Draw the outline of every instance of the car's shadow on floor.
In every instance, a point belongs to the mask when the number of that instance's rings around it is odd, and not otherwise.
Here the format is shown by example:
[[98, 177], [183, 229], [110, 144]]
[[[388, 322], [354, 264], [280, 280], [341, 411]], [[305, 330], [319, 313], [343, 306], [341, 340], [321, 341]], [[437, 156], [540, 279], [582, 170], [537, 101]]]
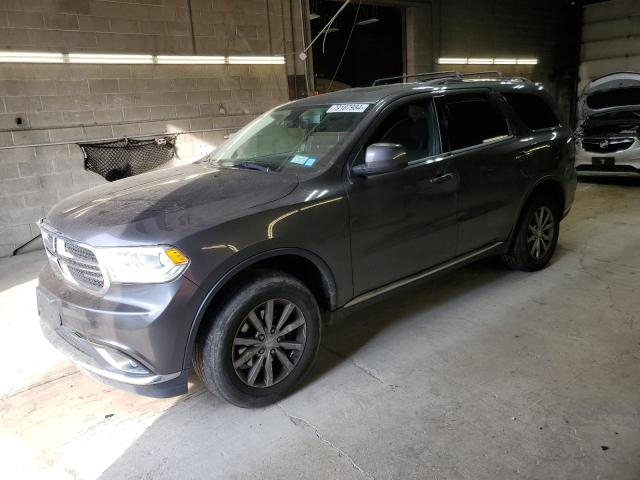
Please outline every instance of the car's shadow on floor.
[[[344, 361], [349, 361], [357, 352], [385, 330], [417, 315], [421, 316], [425, 322], [429, 321], [430, 312], [437, 312], [440, 308], [461, 295], [506, 279], [510, 275], [526, 276], [531, 274], [524, 272], [514, 272], [505, 267], [497, 257], [491, 257], [456, 270], [431, 279], [423, 280], [368, 301], [361, 306], [355, 306], [344, 310], [342, 315], [323, 327], [322, 339], [315, 365], [298, 389], [307, 388], [328, 374]], [[550, 266], [572, 252], [559, 244]], [[194, 383], [189, 391], [205, 387], [193, 373], [189, 381]]]
[[[335, 323], [325, 327], [318, 357], [315, 367], [304, 383], [302, 388], [317, 381], [341, 363], [354, 355], [374, 338], [388, 328], [418, 315], [428, 323], [431, 312], [435, 313], [444, 305], [453, 301], [460, 295], [502, 280], [512, 272], [502, 265], [497, 258], [489, 258], [455, 271], [428, 280], [424, 280], [373, 299], [362, 306], [356, 306], [346, 310]], [[564, 254], [559, 248], [555, 261]]]
[[[262, 475], [270, 460], [259, 458], [259, 467], [239, 455], [248, 447], [244, 444], [255, 442], [293, 442], [295, 451], [288, 451], [289, 458], [307, 455], [309, 446], [303, 442], [314, 435], [297, 437], [297, 424], [286, 421], [286, 413], [280, 405], [254, 410], [239, 409], [210, 394], [194, 375], [191, 380], [189, 393], [183, 396], [150, 425], [110, 466], [101, 476], [102, 480], [122, 478], [149, 470], [164, 478], [175, 478], [190, 467], [185, 466], [194, 458], [206, 451], [214, 455], [207, 466], [207, 474], [224, 478], [246, 478], [247, 471]], [[480, 299], [486, 291], [488, 296], [503, 284], [522, 281], [532, 274], [508, 270], [495, 259], [490, 258], [429, 281], [423, 281], [381, 297], [349, 312], [335, 324], [325, 327], [317, 360], [310, 374], [291, 396], [301, 398], [317, 398], [312, 389], [342, 363], [351, 361], [357, 352], [390, 328], [412, 328], [419, 324], [426, 324], [439, 318], [463, 296], [470, 295]], [[557, 262], [570, 252], [559, 247], [553, 261]], [[278, 472], [271, 472], [263, 478], [281, 478]], [[276, 429], [274, 434], [265, 433], [262, 428]], [[267, 457], [273, 453], [267, 449], [264, 453]], [[147, 452], [157, 452], [151, 458]], [[196, 471], [201, 463], [195, 462]]]

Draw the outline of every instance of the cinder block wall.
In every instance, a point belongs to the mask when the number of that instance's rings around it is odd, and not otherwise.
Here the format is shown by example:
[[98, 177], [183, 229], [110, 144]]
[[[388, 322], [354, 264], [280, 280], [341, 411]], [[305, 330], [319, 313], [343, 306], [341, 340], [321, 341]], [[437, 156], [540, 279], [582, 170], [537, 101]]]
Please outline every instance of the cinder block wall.
[[[57, 200], [105, 181], [98, 175], [84, 170], [83, 157], [75, 142], [186, 131], [178, 137], [178, 156], [188, 162], [218, 146], [223, 137], [267, 109], [288, 100], [287, 71], [294, 74], [302, 67], [294, 65], [134, 65], [0, 64], [0, 256], [10, 255], [15, 248], [38, 234], [35, 223]], [[193, 36], [187, 0], [1, 0], [0, 5], [0, 50], [73, 52], [226, 55], [240, 54], [261, 55], [280, 54], [292, 49], [300, 35], [292, 26], [287, 0], [283, 12], [280, 0], [192, 0]]]

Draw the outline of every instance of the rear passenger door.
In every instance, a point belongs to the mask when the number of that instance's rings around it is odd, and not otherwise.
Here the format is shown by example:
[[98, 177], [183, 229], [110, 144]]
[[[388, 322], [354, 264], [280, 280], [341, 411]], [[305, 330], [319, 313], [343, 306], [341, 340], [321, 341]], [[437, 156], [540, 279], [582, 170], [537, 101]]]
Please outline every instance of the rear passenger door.
[[512, 228], [522, 190], [526, 182], [518, 166], [514, 152], [517, 141], [505, 112], [504, 99], [487, 91], [480, 91], [472, 93], [449, 94], [438, 99], [438, 107], [446, 148], [449, 152], [451, 165], [459, 175], [458, 203], [457, 210], [458, 232], [457, 254], [461, 255], [494, 243], [506, 240]]

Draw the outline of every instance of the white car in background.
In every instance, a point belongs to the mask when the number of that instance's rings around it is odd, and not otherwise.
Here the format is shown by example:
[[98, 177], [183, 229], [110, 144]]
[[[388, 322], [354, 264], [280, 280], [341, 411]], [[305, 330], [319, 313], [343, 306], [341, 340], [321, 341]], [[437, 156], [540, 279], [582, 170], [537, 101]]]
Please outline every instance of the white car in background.
[[579, 175], [640, 176], [640, 73], [628, 72], [617, 72], [593, 80], [587, 85], [578, 101], [578, 126], [576, 132], [576, 170]]

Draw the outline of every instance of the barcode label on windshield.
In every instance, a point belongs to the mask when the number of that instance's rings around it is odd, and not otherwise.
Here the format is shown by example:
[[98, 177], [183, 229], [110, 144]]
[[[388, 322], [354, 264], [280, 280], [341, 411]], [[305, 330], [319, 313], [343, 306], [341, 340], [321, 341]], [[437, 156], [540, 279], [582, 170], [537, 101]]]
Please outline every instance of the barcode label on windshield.
[[348, 104], [339, 104], [331, 106], [327, 111], [327, 113], [361, 113], [365, 111], [370, 104], [350, 103]]

